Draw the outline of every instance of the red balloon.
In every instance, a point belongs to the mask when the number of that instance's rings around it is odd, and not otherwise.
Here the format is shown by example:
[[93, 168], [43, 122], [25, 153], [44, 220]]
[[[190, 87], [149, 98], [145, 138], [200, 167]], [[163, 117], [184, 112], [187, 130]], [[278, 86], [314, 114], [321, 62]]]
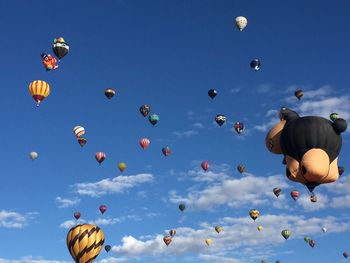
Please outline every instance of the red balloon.
[[291, 192], [291, 197], [295, 200], [297, 200], [299, 196], [299, 192], [295, 190]]
[[106, 158], [106, 154], [102, 152], [97, 152], [95, 155], [95, 160], [96, 158], [97, 162], [101, 164], [105, 159]]
[[75, 211], [74, 216], [77, 221], [79, 219], [81, 215], [80, 212], [76, 212]]
[[102, 204], [99, 208], [100, 212], [103, 214], [106, 212], [107, 208], [107, 206], [103, 205]]
[[207, 171], [209, 167], [209, 163], [207, 161], [203, 161], [201, 164], [202, 169], [205, 171]]
[[142, 138], [139, 142], [140, 146], [144, 149], [145, 149], [149, 146], [150, 142], [151, 141], [147, 138]]
[[172, 240], [171, 236], [165, 236], [163, 239], [164, 243], [168, 246], [171, 242]]

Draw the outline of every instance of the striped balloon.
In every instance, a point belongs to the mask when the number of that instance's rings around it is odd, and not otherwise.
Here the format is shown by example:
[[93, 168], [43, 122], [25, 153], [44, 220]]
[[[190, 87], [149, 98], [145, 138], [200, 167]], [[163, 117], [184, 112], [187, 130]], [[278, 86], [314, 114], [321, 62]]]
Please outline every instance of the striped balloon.
[[89, 224], [82, 224], [74, 226], [70, 229], [67, 235], [67, 239], [66, 240], [68, 249], [72, 257], [76, 263], [87, 263], [87, 262], [91, 263], [99, 254], [103, 246], [104, 242], [104, 235], [101, 229], [97, 226]]
[[100, 165], [105, 159], [106, 157], [106, 154], [103, 152], [98, 152], [95, 154], [95, 158]]
[[147, 138], [142, 138], [139, 142], [140, 146], [144, 149], [145, 149], [149, 146], [150, 142], [151, 141]]
[[36, 102], [37, 104], [35, 105], [39, 106], [41, 101], [45, 99], [50, 93], [50, 87], [48, 83], [44, 81], [38, 80], [34, 81], [29, 84], [29, 90], [31, 95]]
[[74, 132], [77, 138], [78, 138], [85, 134], [85, 129], [81, 126], [75, 126], [73, 129]]

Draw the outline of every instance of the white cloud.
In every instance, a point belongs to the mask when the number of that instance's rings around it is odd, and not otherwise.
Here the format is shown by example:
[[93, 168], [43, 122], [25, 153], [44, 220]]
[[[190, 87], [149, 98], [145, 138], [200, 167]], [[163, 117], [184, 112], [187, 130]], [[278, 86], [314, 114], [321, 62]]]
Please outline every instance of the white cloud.
[[70, 263], [69, 261], [51, 260], [43, 259], [40, 257], [34, 258], [31, 256], [26, 256], [28, 257], [23, 257], [19, 259], [12, 260], [1, 258], [0, 259], [0, 263]]
[[82, 220], [80, 219], [76, 221], [72, 220], [70, 220], [64, 221], [64, 222], [60, 224], [60, 228], [69, 229], [76, 225], [81, 223], [85, 223], [85, 220]]
[[237, 93], [243, 88], [241, 87], [237, 87], [235, 88], [231, 88], [230, 91], [232, 93]]
[[204, 127], [204, 125], [202, 123], [198, 122], [197, 122], [193, 124], [193, 127], [200, 129], [203, 129]]
[[72, 186], [75, 188], [75, 192], [81, 195], [87, 195], [93, 197], [98, 197], [106, 194], [121, 193], [129, 189], [139, 185], [143, 183], [152, 182], [154, 178], [152, 174], [143, 173], [145, 174], [132, 175], [128, 176], [119, 176], [112, 179], [108, 178], [97, 182], [91, 183], [78, 183]]
[[306, 211], [315, 211], [327, 208], [329, 204], [329, 200], [327, 196], [321, 194], [317, 194], [317, 202], [314, 203], [310, 201], [310, 196], [306, 195], [301, 195], [296, 202], [297, 202], [297, 205], [302, 206], [305, 212]]
[[198, 134], [198, 132], [194, 130], [188, 130], [181, 132], [175, 131], [172, 133], [176, 136], [181, 139], [181, 138], [185, 137], [187, 138], [192, 136]]
[[1, 227], [8, 228], [22, 228], [27, 225], [29, 220], [33, 218], [37, 213], [31, 213], [21, 214], [17, 212], [2, 210], [0, 212], [0, 229]]
[[200, 254], [199, 254], [198, 258], [201, 260], [202, 260], [214, 263], [242, 263], [242, 261], [240, 260], [229, 257], [227, 257], [219, 255]]
[[56, 196], [56, 202], [58, 207], [61, 208], [65, 208], [74, 206], [78, 204], [81, 200], [78, 198], [70, 198], [72, 199], [67, 198], [63, 198], [58, 196], [57, 198]]
[[272, 87], [272, 85], [270, 84], [262, 84], [258, 86], [256, 90], [258, 93], [266, 93], [270, 91]]
[[[277, 124], [280, 121], [278, 117], [276, 116], [277, 117], [272, 118], [269, 120], [260, 125], [255, 125], [253, 128], [256, 130], [263, 132], [265, 132], [273, 126]], [[266, 114], [270, 114], [268, 113], [272, 111], [270, 111]]]

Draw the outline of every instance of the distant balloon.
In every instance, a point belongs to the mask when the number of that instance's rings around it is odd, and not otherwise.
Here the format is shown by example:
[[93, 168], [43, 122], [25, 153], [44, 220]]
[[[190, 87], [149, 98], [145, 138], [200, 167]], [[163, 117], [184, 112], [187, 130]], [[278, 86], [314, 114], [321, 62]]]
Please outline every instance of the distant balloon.
[[348, 258], [349, 257], [349, 253], [347, 252], [343, 252], [343, 256], [344, 258]]
[[258, 59], [253, 59], [250, 63], [250, 67], [256, 71], [260, 70], [261, 64], [260, 60]]
[[38, 153], [36, 152], [30, 152], [29, 157], [30, 155], [30, 159], [34, 160], [38, 158]]
[[104, 91], [105, 96], [109, 99], [111, 99], [115, 94], [116, 93], [114, 89], [108, 88]]
[[39, 106], [42, 100], [43, 101], [50, 93], [50, 86], [47, 82], [39, 80], [38, 80], [31, 82], [29, 85], [29, 90], [31, 95], [36, 102], [36, 106]]
[[144, 148], [144, 150], [147, 149], [150, 143], [150, 140], [147, 138], [143, 138], [141, 139], [140, 139], [139, 143], [143, 150]]
[[79, 138], [83, 135], [85, 134], [85, 129], [81, 126], [75, 126], [73, 129], [73, 131], [75, 134], [77, 138]]
[[210, 246], [212, 243], [212, 239], [205, 239], [205, 243], [208, 245], [206, 246]]
[[249, 214], [251, 218], [255, 221], [259, 216], [260, 213], [259, 212], [257, 209], [253, 209], [251, 210], [250, 210]]
[[217, 93], [218, 92], [214, 89], [210, 89], [208, 92], [209, 97], [212, 99], [215, 97], [216, 97]]
[[104, 235], [102, 231], [98, 226], [89, 224], [83, 224], [81, 225], [77, 225], [71, 228], [67, 234], [66, 243], [69, 251], [73, 259], [77, 263], [84, 263], [88, 262], [92, 263], [94, 259], [98, 256], [101, 250], [105, 240]]
[[169, 229], [169, 234], [171, 237], [175, 236], [176, 232], [176, 230], [172, 229], [170, 231]]
[[260, 262], [263, 263], [268, 263], [267, 260], [264, 259]]
[[344, 172], [345, 170], [343, 166], [338, 166], [338, 171], [340, 177]]
[[82, 148], [87, 142], [87, 140], [85, 138], [81, 137], [79, 137], [78, 140], [78, 142]]
[[282, 229], [281, 235], [287, 240], [291, 235], [291, 231], [287, 229], [283, 230]]
[[162, 152], [164, 156], [169, 156], [171, 153], [171, 149], [167, 146], [163, 148], [162, 147]]
[[282, 190], [280, 190], [282, 189], [277, 187], [273, 189], [273, 193], [274, 193], [276, 197], [280, 197], [278, 196], [280, 195]]
[[207, 161], [203, 161], [201, 164], [202, 169], [205, 171], [207, 171], [209, 167], [209, 163]]
[[260, 224], [257, 228], [258, 231], [262, 231], [263, 229], [263, 228]]
[[313, 239], [309, 240], [308, 244], [313, 248], [316, 244], [315, 240], [311, 240]]
[[278, 260], [274, 263], [282, 263], [282, 261], [280, 260]]
[[169, 247], [169, 245], [172, 241], [172, 237], [170, 236], [165, 236], [163, 239], [163, 240], [167, 247], [168, 245]]
[[107, 206], [105, 205], [100, 205], [99, 209], [102, 215], [103, 214], [107, 211]]
[[313, 193], [310, 197], [310, 201], [313, 202], [317, 202], [317, 196], [314, 194]]
[[103, 152], [98, 152], [95, 154], [95, 158], [100, 165], [105, 159], [106, 157], [106, 154]]
[[240, 174], [243, 174], [245, 171], [245, 166], [241, 164], [237, 166], [237, 169]]
[[327, 228], [325, 227], [323, 227], [322, 230], [324, 233], [327, 232]]
[[140, 110], [140, 113], [145, 117], [149, 114], [150, 110], [150, 106], [145, 104], [146, 105], [142, 105], [139, 110]]
[[184, 203], [180, 203], [179, 208], [182, 213], [186, 208], [186, 205]]
[[297, 99], [299, 100], [303, 97], [304, 93], [303, 95], [303, 90], [299, 89], [297, 90], [296, 90], [294, 94]]
[[308, 242], [312, 239], [310, 237], [306, 236], [305, 235], [304, 240], [306, 243], [310, 243]]
[[220, 226], [215, 226], [215, 230], [218, 234], [219, 233], [224, 229]]
[[75, 219], [77, 220], [81, 217], [81, 213], [79, 212], [75, 212], [74, 215]]
[[123, 172], [126, 168], [126, 164], [123, 162], [122, 162], [118, 164], [118, 169], [121, 171], [119, 172]]
[[108, 253], [111, 249], [111, 246], [109, 245], [107, 245], [104, 247], [106, 252]]
[[244, 16], [239, 16], [237, 17], [236, 17], [235, 21], [236, 27], [240, 30], [238, 31], [243, 31], [243, 30], [247, 25], [248, 21], [247, 20]]
[[148, 118], [150, 123], [154, 126], [158, 123], [159, 119], [159, 116], [157, 114], [153, 114], [148, 117], [150, 118]]
[[226, 121], [226, 117], [224, 115], [220, 114], [218, 114], [215, 118], [216, 123], [220, 126], [222, 126]]
[[53, 51], [58, 58], [58, 59], [62, 59], [64, 56], [68, 54], [69, 50], [69, 46], [65, 41], [63, 38], [64, 37], [54, 38], [53, 46], [52, 47]]
[[47, 71], [54, 70], [58, 68], [57, 60], [51, 54], [47, 54], [43, 53], [41, 55], [42, 59], [42, 63]]
[[234, 124], [234, 128], [237, 133], [238, 134], [240, 135], [244, 131], [245, 127], [243, 123], [241, 122], [237, 122]]
[[331, 113], [330, 116], [331, 121], [333, 121], [333, 122], [341, 117], [340, 116], [338, 113]]
[[291, 197], [295, 200], [297, 200], [299, 196], [299, 192], [295, 190], [293, 190], [290, 195], [291, 195]]

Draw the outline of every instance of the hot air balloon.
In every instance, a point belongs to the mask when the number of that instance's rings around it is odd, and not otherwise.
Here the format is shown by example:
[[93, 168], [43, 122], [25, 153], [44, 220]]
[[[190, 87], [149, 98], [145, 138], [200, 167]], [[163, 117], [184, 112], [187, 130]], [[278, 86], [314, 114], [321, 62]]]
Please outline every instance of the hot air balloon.
[[164, 156], [169, 156], [171, 153], [171, 149], [167, 146], [163, 148], [162, 147], [162, 152]]
[[223, 229], [221, 226], [215, 226], [215, 231], [219, 234]]
[[179, 206], [180, 211], [182, 212], [186, 209], [186, 205], [184, 203], [180, 203]]
[[165, 236], [163, 239], [163, 240], [167, 247], [168, 245], [169, 247], [169, 245], [172, 241], [172, 237], [170, 236]]
[[122, 162], [118, 164], [118, 169], [121, 171], [119, 172], [123, 172], [126, 168], [126, 164], [123, 162]]
[[306, 236], [305, 235], [304, 240], [306, 243], [310, 243], [308, 242], [312, 239], [310, 237]]
[[101, 205], [100, 204], [99, 209], [102, 215], [103, 214], [107, 211], [107, 206], [105, 205]]
[[74, 215], [75, 219], [77, 220], [81, 217], [81, 213], [79, 212], [75, 212]]
[[106, 154], [103, 152], [98, 152], [95, 154], [95, 158], [100, 165], [105, 159], [106, 157]]
[[347, 128], [347, 123], [344, 119], [338, 118], [333, 122], [324, 118], [316, 116], [310, 116], [300, 117], [296, 112], [282, 106], [279, 115], [281, 121], [269, 131], [266, 137], [266, 147], [272, 152], [278, 154], [283, 154], [286, 161], [286, 176], [291, 180], [304, 184], [312, 192], [314, 188], [321, 184], [335, 182], [339, 176], [337, 161], [342, 145], [342, 139], [341, 135]]
[[338, 171], [340, 177], [344, 172], [345, 170], [343, 166], [338, 166]]
[[29, 157], [30, 155], [30, 159], [34, 160], [38, 158], [38, 153], [36, 152], [30, 152]]
[[239, 16], [237, 17], [236, 17], [235, 21], [236, 27], [240, 30], [238, 31], [243, 31], [243, 30], [247, 25], [248, 21], [247, 20], [244, 16]]
[[304, 93], [303, 95], [303, 90], [299, 89], [294, 92], [295, 97], [299, 100], [303, 97]]
[[254, 209], [250, 210], [249, 214], [251, 218], [255, 221], [259, 216], [259, 211], [257, 209]]
[[276, 197], [280, 197], [278, 196], [280, 195], [282, 190], [280, 190], [282, 189], [277, 187], [273, 189], [273, 193], [274, 193]]
[[150, 106], [145, 104], [146, 105], [142, 105], [139, 110], [140, 110], [140, 113], [145, 117], [149, 114], [150, 110]]
[[237, 169], [241, 175], [242, 174], [245, 172], [245, 166], [241, 164], [237, 166]]
[[80, 224], [75, 226], [70, 229], [67, 235], [66, 241], [68, 249], [73, 259], [77, 263], [81, 263], [92, 262], [99, 254], [101, 250], [104, 243], [104, 235], [102, 231], [98, 226], [89, 224]]
[[291, 233], [291, 231], [287, 229], [283, 230], [282, 230], [281, 234], [286, 240], [290, 237]]
[[111, 247], [110, 245], [107, 245], [104, 247], [106, 252], [108, 253], [110, 251]]
[[77, 138], [79, 138], [83, 135], [85, 134], [85, 129], [81, 126], [75, 126], [73, 129], [73, 131]]
[[40, 80], [35, 80], [29, 84], [29, 90], [31, 95], [36, 102], [37, 103], [36, 106], [39, 106], [42, 100], [43, 101], [50, 93], [50, 87], [48, 83], [44, 81]]
[[333, 122], [341, 117], [340, 116], [338, 113], [331, 113], [330, 116], [331, 121], [333, 121]]
[[62, 59], [64, 56], [68, 54], [69, 50], [69, 46], [65, 41], [63, 38], [64, 37], [54, 38], [53, 46], [52, 47], [53, 51], [58, 58], [58, 59]]
[[154, 126], [158, 123], [159, 119], [159, 116], [157, 114], [153, 114], [151, 115], [150, 115], [148, 119], [150, 123]]
[[313, 193], [310, 197], [310, 201], [313, 202], [317, 202], [317, 196], [314, 194]]
[[311, 240], [313, 239], [309, 240], [308, 244], [313, 248], [316, 244], [315, 240]]
[[172, 229], [170, 231], [169, 229], [169, 234], [171, 237], [175, 236], [176, 232], [176, 230]]
[[226, 121], [226, 117], [224, 115], [220, 114], [218, 114], [215, 118], [216, 123], [220, 126], [222, 126]]
[[210, 89], [208, 92], [209, 97], [212, 99], [215, 97], [216, 97], [217, 93], [218, 92], [214, 89]]
[[245, 127], [243, 123], [241, 122], [237, 122], [234, 124], [234, 128], [235, 130], [239, 135], [242, 134], [243, 130], [244, 132]]
[[42, 63], [47, 71], [54, 70], [58, 68], [57, 60], [51, 54], [47, 54], [43, 53], [41, 55], [42, 59]]
[[322, 230], [324, 233], [327, 232], [327, 228], [325, 227], [323, 227]]
[[115, 94], [116, 93], [114, 89], [108, 88], [104, 91], [105, 96], [109, 99], [111, 99]]
[[349, 253], [347, 252], [343, 252], [343, 256], [344, 258], [348, 258], [349, 257]]
[[87, 142], [87, 140], [85, 138], [81, 137], [79, 137], [78, 140], [77, 140], [81, 147], [83, 147]]
[[262, 231], [263, 229], [263, 228], [260, 224], [257, 228], [258, 231]]
[[147, 149], [150, 143], [150, 140], [147, 138], [143, 138], [141, 139], [140, 139], [139, 143], [143, 150], [144, 148], [144, 150]]
[[297, 200], [299, 196], [299, 192], [295, 190], [291, 191], [291, 194], [290, 194], [293, 199], [296, 200]]
[[210, 246], [212, 243], [212, 239], [205, 239], [205, 243], [208, 245], [206, 246]]
[[250, 67], [256, 71], [260, 70], [261, 64], [260, 60], [258, 59], [253, 59], [250, 63]]
[[203, 161], [201, 164], [201, 168], [205, 171], [207, 171], [209, 167], [209, 165], [208, 161]]

